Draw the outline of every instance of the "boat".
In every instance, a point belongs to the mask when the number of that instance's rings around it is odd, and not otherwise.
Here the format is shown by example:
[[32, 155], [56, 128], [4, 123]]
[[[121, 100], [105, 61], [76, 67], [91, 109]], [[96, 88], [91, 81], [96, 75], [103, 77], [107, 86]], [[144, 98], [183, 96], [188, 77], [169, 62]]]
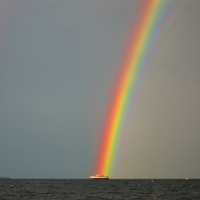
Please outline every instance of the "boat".
[[3, 180], [1, 179], [5, 180], [10, 179], [10, 177], [0, 177], [0, 180]]
[[110, 178], [107, 176], [103, 176], [105, 175], [96, 174], [98, 175], [90, 176], [91, 181], [92, 180], [107, 180]]

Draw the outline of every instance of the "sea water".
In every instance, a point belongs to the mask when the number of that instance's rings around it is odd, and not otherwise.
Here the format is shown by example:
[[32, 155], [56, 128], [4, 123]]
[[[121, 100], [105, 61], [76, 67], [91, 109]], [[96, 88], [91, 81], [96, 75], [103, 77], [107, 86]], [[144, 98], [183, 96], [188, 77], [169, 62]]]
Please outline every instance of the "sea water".
[[120, 179], [121, 180], [113, 179], [107, 180], [65, 179], [61, 180], [49, 179], [41, 180], [43, 179], [30, 179], [11, 179], [9, 180], [0, 180], [0, 199], [9, 200], [22, 200], [41, 199], [45, 200], [56, 199], [60, 200], [67, 199], [73, 199], [71, 200], [81, 199], [138, 199], [200, 199], [200, 179], [187, 180], [183, 179], [175, 180], [163, 180], [159, 179], [155, 180], [142, 180], [130, 179], [126, 180]]

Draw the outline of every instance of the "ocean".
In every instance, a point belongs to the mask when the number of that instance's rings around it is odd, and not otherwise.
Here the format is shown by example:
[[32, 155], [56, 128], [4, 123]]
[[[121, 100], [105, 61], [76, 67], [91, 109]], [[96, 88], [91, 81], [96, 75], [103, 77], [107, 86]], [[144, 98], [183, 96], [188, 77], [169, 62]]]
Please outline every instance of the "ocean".
[[8, 180], [0, 180], [0, 199], [9, 200], [59, 200], [70, 199], [74, 200], [79, 199], [79, 200], [102, 199], [128, 199], [149, 199], [147, 200], [156, 199], [165, 199], [169, 200], [178, 199], [200, 199], [200, 179], [187, 180], [181, 179], [157, 179], [153, 180], [149, 179], [121, 179], [99, 180], [73, 179], [10, 179]]

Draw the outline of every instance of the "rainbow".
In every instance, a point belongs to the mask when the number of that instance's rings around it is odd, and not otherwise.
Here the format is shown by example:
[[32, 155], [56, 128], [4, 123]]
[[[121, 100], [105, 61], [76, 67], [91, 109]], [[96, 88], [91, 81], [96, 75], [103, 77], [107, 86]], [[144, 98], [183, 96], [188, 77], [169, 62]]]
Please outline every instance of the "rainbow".
[[164, 21], [168, 8], [169, 10], [170, 1], [158, 0], [143, 0], [140, 6], [136, 22], [132, 29], [128, 38], [126, 49], [124, 55], [120, 64], [119, 69], [113, 91], [112, 91], [110, 100], [102, 130], [96, 160], [95, 166], [94, 173], [99, 174], [110, 175], [114, 162], [115, 153], [118, 145], [121, 132], [128, 106], [129, 105], [139, 78], [140, 73], [142, 68], [144, 68], [147, 63], [147, 60], [150, 55], [150, 48], [155, 38], [155, 36], [160, 29], [162, 21]]

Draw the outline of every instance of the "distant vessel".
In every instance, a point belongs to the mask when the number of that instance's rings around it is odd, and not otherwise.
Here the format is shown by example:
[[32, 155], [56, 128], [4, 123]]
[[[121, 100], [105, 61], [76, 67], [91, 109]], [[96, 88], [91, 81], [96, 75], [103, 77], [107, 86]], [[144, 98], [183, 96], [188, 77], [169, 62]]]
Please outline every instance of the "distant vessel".
[[100, 175], [98, 174], [94, 176], [90, 176], [90, 179], [95, 180], [108, 180], [110, 178], [108, 176]]
[[0, 177], [0, 179], [10, 179], [10, 177]]

